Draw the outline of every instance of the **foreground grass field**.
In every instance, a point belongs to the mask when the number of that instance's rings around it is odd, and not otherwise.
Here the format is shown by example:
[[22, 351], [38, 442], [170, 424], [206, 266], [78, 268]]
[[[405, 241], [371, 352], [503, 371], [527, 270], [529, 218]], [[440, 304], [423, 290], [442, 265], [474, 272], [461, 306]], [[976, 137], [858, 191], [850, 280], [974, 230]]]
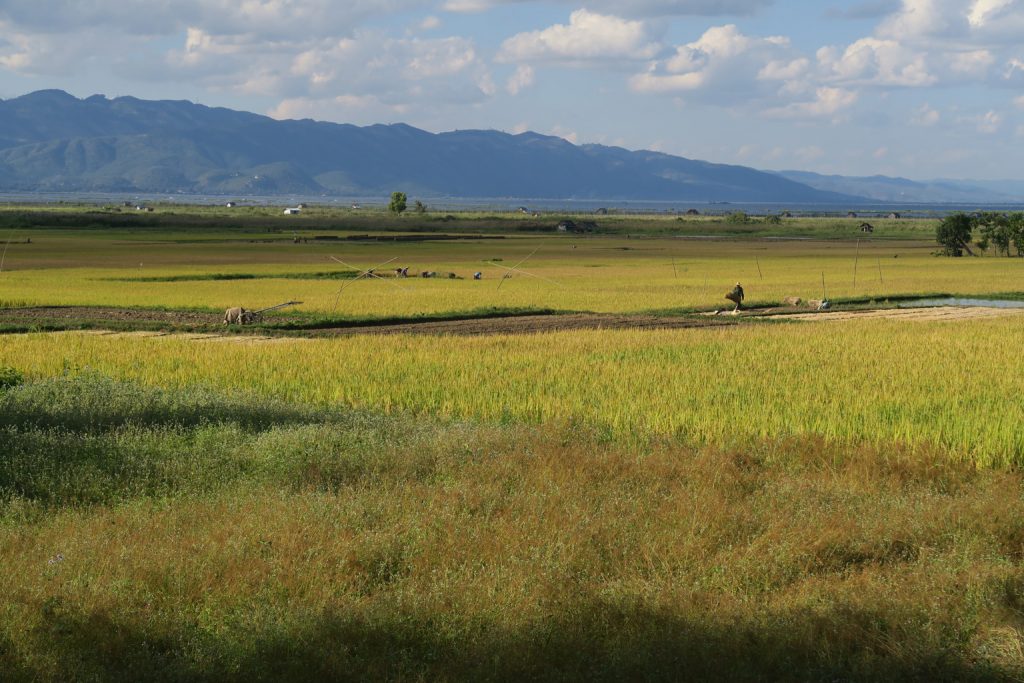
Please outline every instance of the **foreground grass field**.
[[688, 448], [662, 443], [639, 449], [610, 445], [585, 430], [483, 426], [320, 409], [196, 390], [159, 391], [87, 375], [31, 383], [0, 394], [0, 592], [0, 667], [6, 680], [72, 679], [259, 680], [288, 678], [511, 679], [988, 680], [1021, 676], [1024, 514], [1019, 473], [983, 470], [926, 451], [835, 447], [800, 438], [761, 449]]

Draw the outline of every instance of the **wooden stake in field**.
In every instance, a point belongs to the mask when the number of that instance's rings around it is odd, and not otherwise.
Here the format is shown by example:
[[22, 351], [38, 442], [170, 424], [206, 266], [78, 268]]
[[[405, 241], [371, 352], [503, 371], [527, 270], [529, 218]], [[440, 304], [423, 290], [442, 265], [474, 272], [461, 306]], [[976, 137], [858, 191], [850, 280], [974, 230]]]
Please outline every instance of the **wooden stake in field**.
[[[372, 268], [361, 271], [357, 277], [343, 284], [339, 289], [337, 293], [332, 312], [336, 311], [342, 292], [351, 284], [365, 277], [373, 277], [384, 280], [385, 279], [375, 273], [375, 270], [396, 260], [397, 256]], [[330, 256], [331, 259], [349, 268], [358, 269], [333, 256]], [[391, 282], [393, 285], [402, 289], [407, 289], [407, 288], [397, 284], [398, 283]]]
[[822, 301], [827, 301], [827, 296], [825, 284], [825, 275], [823, 271], [822, 272], [821, 276], [823, 292]]
[[676, 262], [674, 256], [672, 258], [672, 264], [675, 278], [678, 279], [678, 272], [676, 266]]
[[853, 275], [853, 288], [856, 289], [857, 273], [857, 269], [859, 258], [859, 249], [860, 239], [858, 239], [857, 244], [855, 256], [855, 261]]
[[[500, 289], [503, 283], [506, 279], [510, 279], [513, 271], [517, 271], [518, 268], [536, 253], [539, 249], [536, 249], [514, 266], [510, 268], [505, 267], [509, 272], [505, 273], [499, 282], [497, 289], [501, 290]], [[538, 275], [533, 277], [539, 277]]]
[[15, 232], [14, 233], [13, 229], [5, 245], [2, 255], [0, 255], [0, 272], [2, 272], [8, 248], [14, 236]]
[[760, 280], [763, 280], [763, 275], [759, 264], [759, 260], [756, 255], [755, 257], [755, 261], [759, 275]]

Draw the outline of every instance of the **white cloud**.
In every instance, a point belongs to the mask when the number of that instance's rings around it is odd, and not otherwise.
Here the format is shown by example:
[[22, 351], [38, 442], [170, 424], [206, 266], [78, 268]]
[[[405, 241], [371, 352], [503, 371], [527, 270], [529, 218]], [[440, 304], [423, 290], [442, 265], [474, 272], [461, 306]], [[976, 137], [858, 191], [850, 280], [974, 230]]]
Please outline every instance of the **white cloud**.
[[410, 37], [394, 38], [376, 31], [357, 31], [352, 37], [301, 44], [251, 43], [241, 37], [212, 36], [193, 30], [186, 39], [184, 47], [169, 54], [163, 67], [167, 78], [185, 79], [211, 89], [263, 95], [281, 99], [274, 115], [291, 115], [295, 112], [345, 111], [357, 104], [360, 110], [375, 103], [383, 114], [390, 114], [417, 104], [426, 110], [481, 103], [498, 92], [486, 63], [478, 54], [474, 42], [460, 37], [426, 38]]
[[515, 95], [534, 84], [534, 69], [528, 65], [520, 65], [506, 83], [506, 90], [510, 95]]
[[[629, 82], [634, 91], [646, 93], [665, 93], [703, 90], [709, 98], [722, 100], [753, 99], [764, 94], [769, 88], [763, 84], [789, 77], [801, 75], [807, 64], [794, 57], [787, 38], [779, 36], [762, 38], [748, 36], [740, 32], [734, 24], [709, 28], [698, 40], [676, 48], [675, 54], [666, 59], [650, 62], [646, 71], [633, 77]], [[770, 89], [778, 88], [778, 83], [771, 83]]]
[[996, 62], [996, 57], [992, 52], [986, 49], [978, 49], [952, 53], [948, 58], [949, 67], [954, 74], [961, 75], [971, 79], [977, 79], [984, 78], [988, 71]]
[[643, 22], [626, 20], [614, 16], [597, 14], [581, 8], [571, 14], [569, 25], [557, 24], [542, 30], [517, 34], [503, 42], [497, 60], [505, 62], [548, 62], [581, 63], [648, 59], [654, 56], [660, 47], [649, 38], [647, 26]]
[[[759, 9], [772, 4], [773, 0], [591, 0], [586, 3], [588, 9], [610, 12], [620, 16], [637, 17], [689, 16], [739, 16], [753, 14]], [[480, 12], [500, 5], [524, 3], [528, 0], [446, 0], [442, 6], [448, 12]], [[578, 4], [578, 0], [552, 0], [558, 2]]]
[[432, 5], [430, 0], [262, 0], [76, 0], [5, 0], [0, 7], [0, 21], [5, 20], [36, 33], [76, 32], [89, 27], [101, 28], [109, 32], [122, 32], [137, 35], [173, 35], [188, 26], [199, 26], [213, 34], [258, 36], [265, 39], [320, 37], [347, 33], [370, 17], [389, 15]]
[[928, 104], [924, 104], [916, 111], [910, 122], [914, 125], [928, 127], [937, 124], [940, 120], [941, 116], [939, 112], [932, 108]]
[[[278, 105], [267, 112], [269, 116], [278, 119], [300, 119], [304, 118], [323, 119], [333, 119], [344, 113], [349, 115], [359, 110], [380, 109], [385, 106], [374, 96], [354, 96], [346, 95], [316, 100], [308, 98], [293, 98], [282, 100]], [[392, 110], [401, 113], [405, 111], [398, 107]]]
[[1024, 4], [1017, 0], [903, 0], [903, 7], [882, 22], [877, 30], [879, 36], [901, 41], [936, 47], [938, 38], [954, 43], [954, 47], [972, 45], [979, 48], [988, 47], [998, 44], [1016, 44], [1024, 27]]
[[858, 100], [858, 93], [840, 88], [826, 87], [818, 87], [815, 92], [814, 100], [797, 102], [767, 110], [764, 115], [774, 118], [800, 119], [827, 118], [833, 118], [842, 111], [852, 106]]
[[848, 84], [896, 86], [926, 86], [934, 84], [937, 79], [930, 73], [924, 56], [909, 49], [895, 41], [872, 38], [863, 38], [851, 44], [840, 55], [837, 48], [829, 47], [820, 49], [817, 54], [819, 63], [826, 73], [826, 77], [838, 82]]
[[426, 31], [437, 29], [441, 26], [441, 21], [438, 17], [431, 15], [422, 20], [419, 25], [419, 30]]
[[776, 80], [785, 81], [803, 78], [807, 73], [810, 66], [810, 61], [806, 58], [802, 57], [797, 59], [787, 60], [775, 60], [770, 62], [761, 69], [758, 73], [758, 78], [762, 80]]
[[1024, 110], [1024, 95], [1016, 97], [1013, 101], [1014, 105], [1019, 109]]
[[579, 135], [576, 131], [560, 125], [556, 125], [548, 131], [548, 134], [554, 136], [562, 138], [573, 144], [578, 144], [579, 140]]
[[985, 134], [992, 134], [997, 132], [1001, 127], [1003, 120], [1002, 115], [994, 111], [988, 111], [978, 119], [977, 126], [978, 131]]

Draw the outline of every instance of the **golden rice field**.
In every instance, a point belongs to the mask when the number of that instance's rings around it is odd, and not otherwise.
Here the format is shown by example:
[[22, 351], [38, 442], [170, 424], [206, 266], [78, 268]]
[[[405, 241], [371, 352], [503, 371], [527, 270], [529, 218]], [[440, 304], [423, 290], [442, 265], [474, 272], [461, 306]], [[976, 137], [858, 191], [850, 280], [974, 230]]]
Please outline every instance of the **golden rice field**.
[[[511, 307], [604, 312], [630, 312], [724, 305], [722, 295], [737, 281], [744, 283], [750, 304], [777, 302], [787, 296], [814, 298], [875, 297], [928, 293], [980, 294], [1017, 291], [1024, 275], [1024, 260], [1006, 258], [948, 259], [932, 257], [933, 246], [925, 242], [826, 242], [767, 240], [757, 241], [551, 237], [512, 237], [502, 240], [425, 243], [340, 243], [328, 244], [179, 242], [84, 238], [42, 234], [30, 245], [13, 245], [0, 278], [0, 303], [23, 305], [97, 305], [223, 309], [238, 304], [257, 309], [291, 299], [305, 302], [297, 310], [357, 317], [399, 316]], [[412, 274], [425, 270], [456, 273], [461, 279], [366, 280], [349, 284], [339, 296], [340, 280], [281, 278], [287, 274], [345, 271], [331, 256], [358, 268], [408, 266]], [[158, 282], [152, 278], [242, 273], [256, 275], [256, 279]], [[500, 279], [520, 262], [522, 271], [505, 280]], [[482, 282], [471, 279], [475, 271], [483, 272]]]
[[598, 331], [470, 338], [415, 336], [368, 336], [327, 340], [296, 339], [245, 343], [71, 333], [7, 337], [0, 340], [0, 365], [12, 364], [36, 376], [53, 376], [68, 368], [85, 368], [158, 386], [202, 385], [301, 402], [504, 423], [580, 423], [623, 442], [670, 436], [694, 444], [731, 445], [809, 436], [836, 443], [938, 448], [982, 466], [1020, 464], [1024, 455], [1024, 377], [1016, 369], [1017, 350], [1024, 346], [1024, 327], [1019, 316], [980, 321], [914, 323], [886, 320], [855, 321], [829, 324], [794, 323], [667, 331]]

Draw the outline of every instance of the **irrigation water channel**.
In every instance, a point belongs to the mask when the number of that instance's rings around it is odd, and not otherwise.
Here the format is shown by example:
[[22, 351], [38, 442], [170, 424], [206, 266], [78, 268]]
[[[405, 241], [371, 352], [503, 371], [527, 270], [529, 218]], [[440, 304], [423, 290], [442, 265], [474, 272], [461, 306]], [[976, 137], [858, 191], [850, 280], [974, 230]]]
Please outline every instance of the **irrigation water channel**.
[[1014, 309], [1019, 308], [1024, 308], [1024, 301], [1010, 300], [967, 298], [948, 297], [944, 298], [921, 299], [898, 303], [897, 308], [959, 307], [981, 307]]

